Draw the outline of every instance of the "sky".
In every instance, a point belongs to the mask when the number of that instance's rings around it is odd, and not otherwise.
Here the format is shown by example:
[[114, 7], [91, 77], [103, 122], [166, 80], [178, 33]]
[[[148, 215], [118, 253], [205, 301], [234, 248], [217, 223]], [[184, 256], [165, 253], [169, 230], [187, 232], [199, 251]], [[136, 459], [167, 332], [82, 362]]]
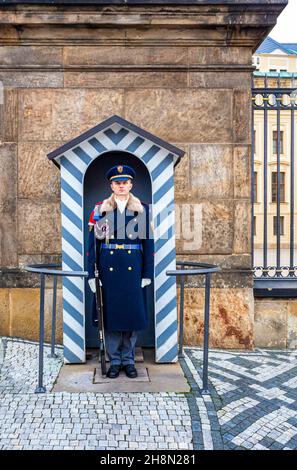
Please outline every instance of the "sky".
[[278, 22], [274, 29], [271, 31], [270, 36], [279, 42], [288, 42], [297, 43], [297, 0], [289, 0], [287, 7], [283, 11], [279, 17]]

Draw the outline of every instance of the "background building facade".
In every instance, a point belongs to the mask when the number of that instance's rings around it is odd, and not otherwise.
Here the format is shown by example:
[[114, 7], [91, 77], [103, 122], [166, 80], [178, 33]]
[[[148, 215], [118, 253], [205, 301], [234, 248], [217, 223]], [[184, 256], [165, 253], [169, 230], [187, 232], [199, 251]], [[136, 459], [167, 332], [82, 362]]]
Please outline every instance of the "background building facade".
[[[297, 44], [281, 44], [269, 37], [257, 49], [253, 57], [253, 63], [256, 68], [253, 84], [255, 88], [297, 88]], [[282, 264], [288, 264], [288, 260], [290, 212], [289, 207], [290, 191], [291, 158], [292, 138], [296, 149], [297, 134], [292, 135], [291, 116], [291, 111], [282, 110], [281, 114], [280, 143], [281, 165], [281, 224], [282, 250]], [[255, 110], [254, 117], [254, 196], [255, 209], [254, 230], [255, 265], [262, 264], [263, 216], [263, 200], [264, 190], [263, 186], [264, 152], [264, 125], [263, 112]], [[277, 162], [277, 112], [269, 109], [268, 114], [267, 130], [268, 134], [267, 141], [268, 165], [268, 224], [269, 264], [275, 264], [276, 232], [276, 218]], [[295, 127], [297, 130], [297, 113], [294, 117]], [[297, 207], [295, 213], [295, 222], [297, 225]], [[297, 168], [297, 163], [295, 159], [295, 175]], [[271, 96], [271, 104], [276, 99]], [[289, 100], [289, 96], [285, 96], [283, 100]]]
[[[296, 347], [297, 343], [295, 310], [296, 304], [294, 289], [297, 270], [296, 232], [297, 228], [296, 185], [297, 164], [296, 160], [297, 128], [297, 96], [296, 92], [297, 78], [297, 44], [282, 44], [268, 37], [255, 52], [253, 62], [256, 68], [253, 79], [254, 133], [253, 138], [254, 162], [253, 189], [254, 197], [253, 219], [254, 235], [254, 265], [263, 281], [270, 285], [273, 277], [275, 289], [266, 290], [266, 298], [257, 298], [255, 304], [255, 326], [256, 342], [262, 346]], [[287, 290], [281, 290], [285, 287], [291, 288]]]

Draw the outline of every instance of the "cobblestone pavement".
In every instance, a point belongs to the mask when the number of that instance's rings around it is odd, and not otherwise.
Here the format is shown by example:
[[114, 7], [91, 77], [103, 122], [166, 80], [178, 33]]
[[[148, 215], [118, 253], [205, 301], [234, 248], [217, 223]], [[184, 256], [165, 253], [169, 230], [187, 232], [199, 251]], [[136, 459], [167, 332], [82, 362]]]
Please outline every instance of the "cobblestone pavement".
[[185, 394], [175, 393], [65, 393], [50, 393], [62, 364], [62, 349], [57, 349], [58, 359], [47, 358], [50, 349], [46, 347], [44, 368], [45, 376], [44, 380], [48, 393], [44, 394], [33, 394], [37, 384], [37, 344], [2, 337], [2, 349], [0, 343], [0, 359], [2, 356], [2, 364], [0, 372], [0, 424], [0, 449], [104, 449], [108, 450], [121, 449], [193, 449], [190, 411]]
[[[0, 393], [19, 393], [34, 392], [37, 385], [38, 357], [38, 345], [34, 342], [21, 340], [14, 338], [2, 337], [0, 340]], [[63, 363], [63, 351], [62, 347], [55, 347], [55, 354], [59, 357], [55, 358], [48, 357], [50, 353], [50, 347], [45, 344], [44, 353], [44, 384], [48, 390], [51, 390]]]
[[51, 393], [52, 388], [62, 364], [62, 348], [57, 349], [58, 359], [47, 358], [49, 347], [45, 353], [45, 376], [46, 394], [34, 394], [37, 376], [37, 344], [9, 338], [2, 338], [0, 345], [0, 449], [146, 449], [258, 449], [297, 449], [297, 351], [279, 351], [257, 350], [253, 352], [211, 351], [209, 361], [210, 395], [201, 395], [202, 382], [201, 377], [202, 351], [198, 348], [186, 348], [181, 364], [191, 386], [191, 393]]
[[151, 394], [153, 393], [73, 394], [63, 392], [54, 394], [38, 395], [29, 394], [19, 395], [6, 394], [2, 399], [0, 417], [2, 424], [0, 446], [4, 449], [105, 449], [111, 450], [120, 449], [192, 449], [192, 442], [191, 420], [186, 398], [182, 395], [170, 393]]

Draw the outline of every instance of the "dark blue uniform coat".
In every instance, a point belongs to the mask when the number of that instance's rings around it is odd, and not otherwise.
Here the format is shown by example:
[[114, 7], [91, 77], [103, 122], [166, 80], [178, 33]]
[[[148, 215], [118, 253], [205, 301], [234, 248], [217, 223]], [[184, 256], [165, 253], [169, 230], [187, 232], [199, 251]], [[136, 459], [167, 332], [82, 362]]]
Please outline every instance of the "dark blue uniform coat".
[[[117, 208], [114, 195], [100, 203], [96, 204], [100, 219], [96, 223], [102, 230], [102, 235], [108, 233], [108, 242], [115, 244], [141, 244], [142, 250], [130, 249], [102, 249], [102, 243], [107, 243], [105, 238], [100, 239], [96, 238], [97, 256], [97, 264], [99, 272], [99, 278], [102, 283], [104, 322], [104, 328], [108, 331], [136, 331], [145, 329], [148, 325], [148, 315], [144, 292], [145, 288], [141, 288], [141, 278], [151, 278], [153, 283], [154, 271], [154, 244], [149, 205], [142, 202], [129, 192], [129, 198], [125, 209], [122, 214]], [[89, 227], [88, 264], [88, 280], [94, 277], [94, 263], [95, 259], [94, 240], [94, 209], [90, 216]], [[93, 304], [93, 313], [95, 309], [95, 294]]]

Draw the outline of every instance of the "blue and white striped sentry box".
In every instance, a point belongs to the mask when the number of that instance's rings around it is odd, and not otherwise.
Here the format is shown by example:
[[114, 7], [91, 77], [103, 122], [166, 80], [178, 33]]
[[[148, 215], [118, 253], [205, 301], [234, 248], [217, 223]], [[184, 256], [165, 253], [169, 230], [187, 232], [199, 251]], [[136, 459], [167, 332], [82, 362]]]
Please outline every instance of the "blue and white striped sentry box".
[[[92, 161], [104, 153], [115, 150], [128, 152], [139, 158], [146, 166], [150, 174], [152, 183], [152, 213], [154, 225], [155, 253], [155, 277], [154, 290], [155, 312], [155, 334], [156, 362], [163, 363], [176, 362], [178, 349], [177, 328], [176, 278], [165, 274], [167, 270], [176, 268], [174, 204], [174, 167], [183, 155], [183, 151], [118, 116], [114, 115], [93, 128], [48, 154], [48, 158], [54, 162], [61, 170], [62, 251], [62, 270], [84, 270], [84, 261], [83, 198], [83, 185], [85, 172]], [[63, 329], [64, 357], [66, 363], [85, 363], [85, 283], [83, 278], [63, 278]]]

